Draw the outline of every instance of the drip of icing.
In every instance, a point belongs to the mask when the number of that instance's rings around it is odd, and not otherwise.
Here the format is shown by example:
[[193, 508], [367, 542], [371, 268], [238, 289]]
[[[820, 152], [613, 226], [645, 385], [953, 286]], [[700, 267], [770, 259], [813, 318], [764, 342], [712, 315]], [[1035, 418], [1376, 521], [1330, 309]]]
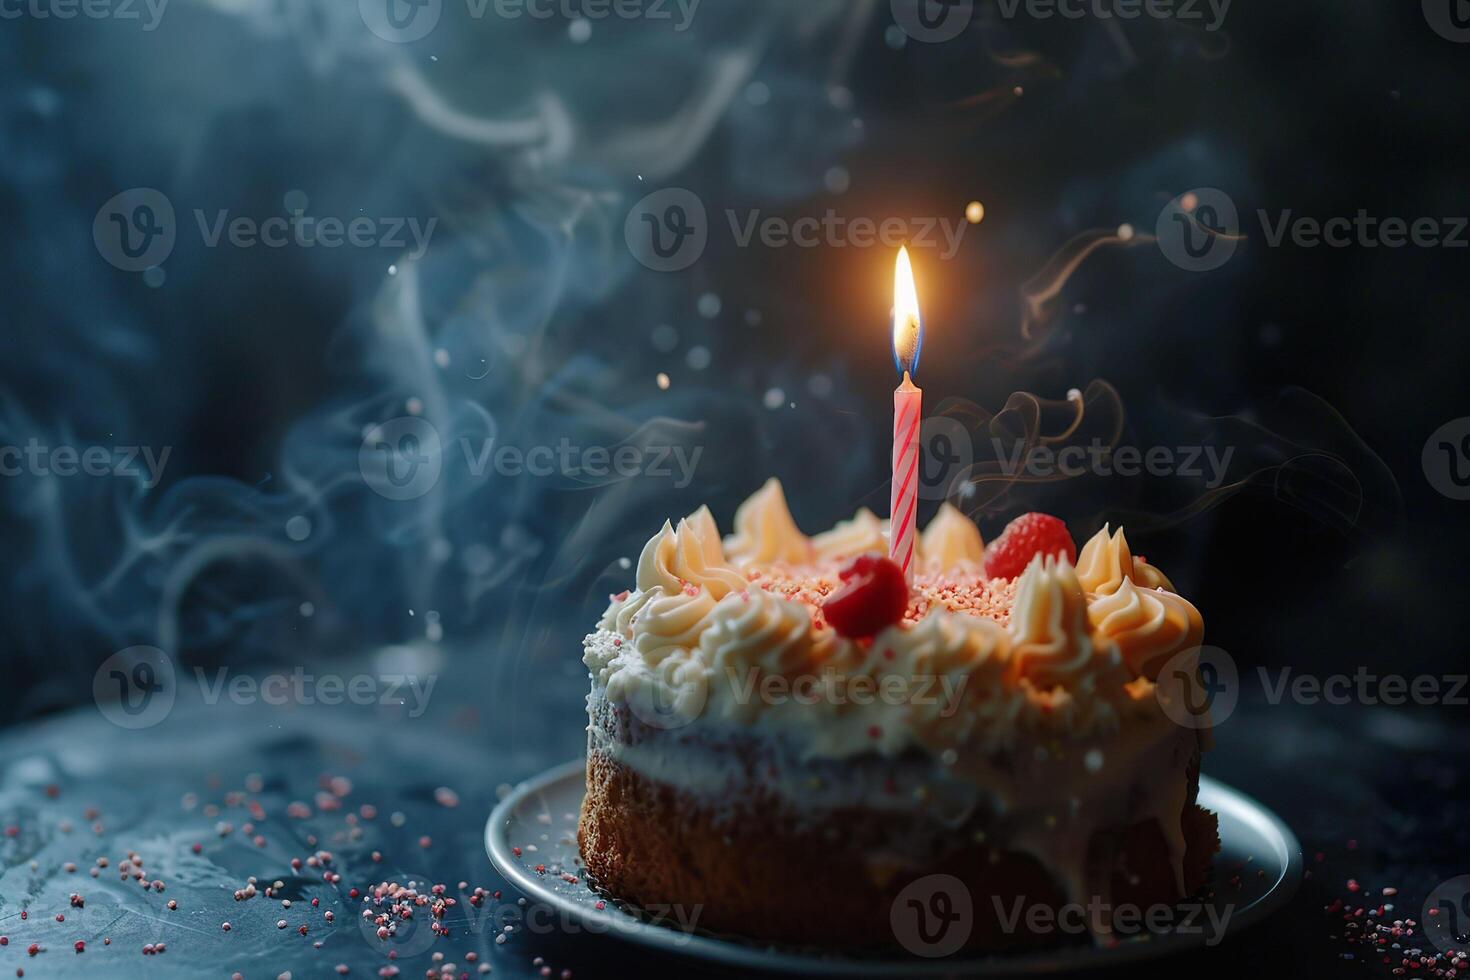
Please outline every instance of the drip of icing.
[[920, 536], [920, 554], [925, 562], [942, 569], [961, 568], [965, 566], [978, 567], [983, 560], [984, 546], [982, 537], [976, 525], [954, 506], [946, 501]]
[[867, 553], [887, 554], [888, 542], [883, 523], [868, 508], [861, 508], [850, 521], [839, 522], [833, 529], [816, 536], [811, 541], [817, 560], [839, 561]]
[[779, 480], [773, 477], [737, 508], [734, 520], [734, 532], [725, 542], [725, 553], [737, 566], [764, 565], [780, 562], [795, 564], [809, 561], [812, 553], [811, 543], [796, 525], [791, 515]]

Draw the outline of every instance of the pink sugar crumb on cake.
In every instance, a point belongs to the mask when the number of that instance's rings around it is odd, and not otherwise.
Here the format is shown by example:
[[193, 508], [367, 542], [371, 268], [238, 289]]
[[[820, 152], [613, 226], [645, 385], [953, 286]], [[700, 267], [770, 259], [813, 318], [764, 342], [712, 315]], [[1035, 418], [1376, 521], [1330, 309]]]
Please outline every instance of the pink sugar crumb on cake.
[[[1014, 581], [987, 578], [977, 571], [974, 575], [948, 570], [916, 573], [912, 583], [910, 604], [903, 620], [904, 625], [913, 626], [935, 609], [987, 618], [1001, 626], [1009, 625], [1011, 607], [1014, 603], [1016, 585]], [[746, 576], [753, 585], [769, 593], [802, 603], [810, 608], [815, 622], [822, 623], [821, 604], [843, 585], [839, 577], [840, 564], [832, 563], [818, 567], [794, 567], [782, 564], [746, 570]]]

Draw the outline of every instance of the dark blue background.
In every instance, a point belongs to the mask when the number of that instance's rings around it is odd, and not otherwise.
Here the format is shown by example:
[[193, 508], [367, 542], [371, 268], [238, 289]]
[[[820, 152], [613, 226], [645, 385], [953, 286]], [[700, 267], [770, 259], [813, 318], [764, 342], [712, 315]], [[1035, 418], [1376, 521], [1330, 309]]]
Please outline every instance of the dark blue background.
[[[348, 914], [320, 953], [255, 907], [259, 930], [218, 936], [243, 876], [278, 877], [303, 834], [277, 811], [329, 771], [352, 775], [356, 800], [410, 817], [380, 848], [396, 872], [497, 887], [478, 840], [495, 789], [581, 751], [581, 638], [657, 523], [708, 502], [722, 523], [768, 473], [782, 477], [799, 523], [815, 532], [863, 505], [886, 510], [891, 249], [737, 247], [723, 214], [959, 217], [972, 198], [987, 208], [951, 261], [916, 249], [928, 333], [920, 376], [931, 406], [982, 419], [1020, 390], [1054, 401], [1098, 378], [1116, 388], [1129, 444], [1234, 446], [1236, 490], [1218, 495], [1185, 478], [1011, 486], [967, 501], [988, 537], [1029, 508], [1062, 514], [1078, 536], [1125, 518], [1135, 549], [1169, 571], [1249, 679], [1257, 667], [1442, 674], [1464, 669], [1465, 505], [1437, 493], [1420, 463], [1426, 438], [1469, 410], [1465, 250], [1269, 247], [1254, 214], [1467, 216], [1464, 109], [1469, 48], [1435, 34], [1416, 4], [1235, 4], [1221, 33], [1175, 22], [1008, 21], [982, 2], [969, 31], [944, 45], [905, 41], [884, 3], [702, 1], [690, 26], [604, 19], [580, 42], [565, 17], [473, 20], [451, 2], [427, 39], [398, 46], [372, 35], [351, 3], [172, 1], [155, 31], [120, 20], [0, 20], [1, 443], [170, 449], [162, 482], [26, 474], [0, 479], [6, 566], [0, 621], [6, 659], [4, 820], [24, 830], [0, 843], [1, 967], [24, 961], [20, 907], [45, 924], [73, 885], [53, 864], [148, 847], [189, 893], [193, 934], [162, 912], [169, 953], [142, 961], [143, 932], [87, 914], [117, 945], [73, 957], [69, 930], [26, 974], [243, 969], [247, 975], [382, 965]], [[1402, 887], [1407, 909], [1462, 866], [1461, 708], [1270, 705], [1248, 680], [1245, 708], [1225, 725], [1210, 770], [1279, 808], [1330, 870], [1309, 883], [1283, 926], [1302, 969], [1343, 968], [1319, 912], [1348, 876]], [[617, 445], [650, 430], [704, 451], [694, 481], [445, 475], [429, 495], [402, 503], [373, 494], [358, 467], [364, 429], [407, 412], [414, 398], [448, 443], [492, 433], [502, 445]], [[430, 250], [204, 247], [192, 212], [276, 216], [303, 194], [313, 215], [437, 218]], [[439, 678], [429, 710], [201, 704], [193, 677], [412, 670]], [[159, 728], [128, 733], [98, 719], [91, 682], [104, 658], [139, 643], [163, 647], [180, 677], [180, 704]], [[1146, 238], [1167, 201], [1194, 187], [1222, 188], [1241, 210], [1246, 239], [1221, 270], [1185, 273]], [[688, 187], [712, 215], [710, 247], [687, 271], [659, 274], [637, 264], [624, 242], [624, 218], [647, 192]], [[91, 223], [105, 200], [132, 187], [157, 188], [176, 208], [179, 241], [159, 274], [119, 271], [94, 246]], [[246, 860], [212, 839], [201, 867], [181, 857], [214, 823], [176, 806], [215, 771], [222, 793], [259, 771], [275, 794], [270, 848]], [[610, 940], [518, 939], [499, 949], [472, 933], [500, 970], [529, 971], [534, 955], [597, 976], [619, 952]], [[1072, 239], [1125, 225], [1136, 239], [1092, 252], [1048, 305], [1028, 307], [1039, 278]], [[100, 840], [56, 839], [55, 825], [94, 804], [113, 814]], [[1208, 963], [1274, 970], [1275, 944], [1248, 939]], [[431, 802], [440, 784], [461, 794], [454, 811]]]

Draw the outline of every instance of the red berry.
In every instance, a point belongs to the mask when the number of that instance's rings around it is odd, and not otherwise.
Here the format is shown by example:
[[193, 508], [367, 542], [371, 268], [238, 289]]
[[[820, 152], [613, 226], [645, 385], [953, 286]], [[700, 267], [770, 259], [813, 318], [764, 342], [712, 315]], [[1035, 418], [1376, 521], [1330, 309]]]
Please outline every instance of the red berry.
[[862, 554], [839, 573], [845, 585], [827, 598], [821, 607], [826, 620], [840, 635], [850, 638], [871, 637], [901, 620], [909, 603], [909, 588], [900, 566], [886, 557]]
[[1019, 576], [1037, 555], [1065, 556], [1069, 562], [1075, 563], [1077, 555], [1076, 547], [1065, 525], [1060, 519], [1037, 512], [1031, 512], [1014, 519], [996, 540], [987, 546], [984, 553], [984, 572], [990, 578], [1014, 579]]

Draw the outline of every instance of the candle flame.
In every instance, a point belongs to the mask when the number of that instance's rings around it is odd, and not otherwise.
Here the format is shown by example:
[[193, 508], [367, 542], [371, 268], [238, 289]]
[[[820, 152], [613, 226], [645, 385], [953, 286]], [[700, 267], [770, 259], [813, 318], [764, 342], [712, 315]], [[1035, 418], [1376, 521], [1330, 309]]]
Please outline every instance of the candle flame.
[[896, 368], [901, 373], [916, 374], [922, 344], [923, 332], [912, 267], [906, 247], [901, 247], [897, 257], [895, 273], [893, 317], [893, 344]]

